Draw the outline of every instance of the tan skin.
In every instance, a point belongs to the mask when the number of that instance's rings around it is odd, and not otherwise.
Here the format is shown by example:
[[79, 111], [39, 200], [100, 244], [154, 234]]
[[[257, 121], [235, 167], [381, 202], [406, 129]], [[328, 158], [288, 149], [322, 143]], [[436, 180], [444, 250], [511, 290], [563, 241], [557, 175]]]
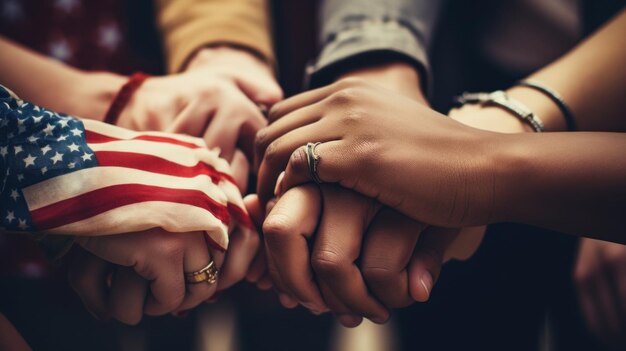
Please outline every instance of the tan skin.
[[[276, 105], [271, 114], [272, 125], [264, 131], [266, 145], [273, 144], [260, 168], [260, 185], [271, 184], [283, 167], [274, 166], [288, 164], [283, 186], [287, 188], [309, 180], [304, 149], [299, 147], [310, 140], [322, 139], [317, 151], [324, 161], [319, 168], [320, 178], [327, 182], [336, 182], [382, 202], [417, 220], [441, 226], [456, 227], [506, 221], [521, 222], [581, 235], [591, 232], [598, 238], [623, 242], [624, 215], [626, 161], [621, 151], [626, 144], [624, 136], [618, 133], [499, 134], [470, 128], [436, 113], [409, 99], [358, 80], [343, 80], [336, 84], [299, 95]], [[599, 51], [603, 47], [614, 47], [626, 27], [626, 11], [558, 62], [532, 76], [550, 86], [559, 85], [548, 77], [586, 77], [591, 69], [606, 87], [587, 90], [606, 90], [606, 94], [593, 94], [597, 99], [586, 99], [571, 106], [582, 128], [592, 126], [620, 131], [626, 129], [626, 120], [617, 118], [623, 110], [624, 99], [618, 95], [626, 81], [626, 69], [620, 66], [607, 74], [605, 67], [614, 67], [626, 57], [626, 49]], [[580, 60], [586, 60], [588, 51], [594, 51], [603, 65], [583, 65]], [[589, 112], [595, 104], [605, 115]], [[567, 71], [579, 67], [577, 76]], [[542, 114], [547, 122], [553, 120], [549, 114]], [[565, 88], [564, 98], [574, 94]]]
[[[299, 303], [316, 313], [331, 310], [344, 326], [355, 327], [365, 317], [379, 323], [385, 322], [389, 316], [388, 308], [404, 307], [418, 301], [426, 301], [438, 276], [444, 259], [452, 257], [467, 258], [468, 254], [458, 255], [464, 250], [451, 250], [458, 231], [430, 228], [381, 205], [375, 200], [337, 186], [322, 186], [319, 192], [315, 187], [295, 188], [280, 196], [277, 202], [271, 201], [269, 206], [273, 208], [263, 226], [270, 274], [284, 306], [293, 307]], [[416, 101], [426, 103], [419, 87], [419, 74], [411, 65], [399, 62], [381, 65], [351, 72], [339, 79], [358, 76], [402, 93]], [[310, 256], [306, 240], [315, 237]]]
[[[444, 118], [410, 100], [361, 80], [341, 80], [334, 85], [300, 95], [278, 105], [272, 110], [271, 126], [260, 133], [259, 154], [265, 157], [260, 167], [259, 189], [261, 197], [271, 197], [269, 189], [282, 169], [288, 166], [280, 193], [295, 185], [309, 181], [307, 164], [301, 149], [292, 156], [292, 151], [310, 141], [324, 141], [316, 150], [323, 160], [318, 171], [323, 181], [339, 183], [380, 201], [417, 220], [452, 227], [483, 224], [503, 220], [524, 222], [583, 235], [593, 232], [595, 236], [623, 242], [623, 224], [624, 185], [626, 162], [616, 151], [626, 145], [622, 135], [607, 133], [592, 133], [571, 135], [505, 135], [479, 131]], [[623, 52], [605, 42], [614, 41], [624, 30], [624, 13], [592, 38], [561, 60], [531, 77], [553, 87], [564, 87], [562, 94], [565, 98], [591, 94], [595, 98], [572, 104], [580, 128], [595, 130], [624, 130], [624, 121], [618, 117], [624, 99], [618, 99], [625, 78], [623, 71], [607, 72], [601, 67], [617, 67], [616, 63], [623, 61]], [[524, 132], [528, 128], [503, 111], [491, 108], [466, 107], [451, 113], [451, 117], [479, 128], [508, 133]], [[565, 128], [558, 108], [543, 95], [527, 88], [513, 88], [508, 93], [524, 102], [541, 116], [550, 131]], [[562, 70], [574, 70], [579, 77], [595, 76], [606, 77], [608, 94], [596, 93], [604, 89], [571, 83], [566, 90]], [[579, 70], [581, 60], [588, 60], [591, 52], [595, 52], [603, 65], [583, 66], [592, 72]], [[572, 179], [574, 173], [585, 186], [575, 194], [562, 179]], [[575, 159], [563, 159], [563, 151], [580, 150], [586, 141], [595, 147], [583, 149]], [[585, 114], [591, 104], [604, 104], [598, 109], [607, 114], [602, 118]], [[493, 164], [501, 165], [497, 179], [504, 179], [496, 188], [488, 181], [494, 178]], [[555, 173], [525, 171], [520, 165], [543, 170], [556, 168]], [[550, 198], [563, 199], [565, 204], [545, 201], [543, 194], [554, 193]], [[513, 206], [502, 206], [500, 198], [521, 200]], [[543, 211], [571, 215], [545, 217]], [[410, 150], [411, 155], [398, 155], [398, 150]], [[430, 126], [421, 130], [412, 130], [411, 126]], [[328, 172], [323, 177], [322, 163], [326, 163]], [[599, 176], [595, 169], [607, 170]], [[611, 155], [610, 160], [596, 155]], [[450, 190], [464, 190], [454, 195]], [[408, 183], [402, 176], [411, 175]], [[581, 94], [573, 86], [589, 94]], [[590, 165], [581, 170], [579, 164]], [[429, 184], [418, 188], [413, 184]], [[531, 203], [542, 205], [528, 208]], [[587, 214], [582, 221], [580, 212]], [[499, 117], [493, 122], [490, 115]], [[592, 198], [598, 201], [580, 201]]]

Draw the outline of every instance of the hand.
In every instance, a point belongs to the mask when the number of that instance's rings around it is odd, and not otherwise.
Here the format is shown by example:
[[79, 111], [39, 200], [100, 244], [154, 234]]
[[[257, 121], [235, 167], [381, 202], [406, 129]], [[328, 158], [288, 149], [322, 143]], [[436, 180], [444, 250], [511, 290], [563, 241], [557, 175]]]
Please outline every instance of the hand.
[[[162, 230], [153, 230], [144, 232], [109, 236], [78, 238], [77, 241], [84, 250], [79, 250], [70, 264], [70, 282], [87, 308], [96, 318], [103, 319], [113, 318], [128, 324], [137, 324], [145, 313], [149, 315], [175, 314], [190, 309], [243, 279], [258, 249], [259, 239], [257, 234], [241, 226], [232, 234], [229, 249], [225, 257], [223, 251], [208, 249], [203, 233], [168, 233]], [[213, 258], [219, 271], [217, 284], [186, 284], [182, 273], [200, 270]]]
[[[294, 307], [299, 303], [317, 314], [330, 309], [344, 326], [355, 327], [365, 317], [379, 323], [385, 322], [389, 316], [388, 308], [405, 307], [417, 301], [426, 301], [440, 271], [446, 248], [454, 237], [445, 233], [429, 233], [419, 237], [424, 226], [407, 218], [388, 208], [382, 208], [376, 201], [337, 186], [323, 185], [320, 192], [315, 185], [305, 185], [288, 190], [274, 205], [273, 201], [268, 204], [269, 214], [263, 226], [270, 274], [279, 293], [281, 302], [287, 307]], [[308, 241], [313, 241], [311, 250], [308, 246]]]
[[[77, 238], [77, 243], [98, 259], [81, 254], [83, 263], [73, 262], [70, 280], [83, 299], [88, 309], [101, 318], [108, 318], [110, 313], [121, 321], [132, 324], [138, 323], [143, 313], [150, 315], [161, 315], [181, 309], [189, 309], [208, 299], [215, 293], [217, 284], [185, 284], [184, 274], [200, 270], [213, 260], [218, 268], [222, 266], [224, 255], [219, 250], [209, 249], [203, 232], [183, 233], [169, 233], [159, 228], [142, 232], [108, 236]], [[122, 267], [116, 270], [107, 293], [106, 278], [106, 261]]]
[[271, 198], [271, 190], [280, 170], [285, 169], [284, 188], [310, 181], [304, 145], [312, 141], [323, 142], [315, 150], [322, 160], [319, 164], [318, 173], [323, 182], [337, 182], [366, 196], [376, 198], [381, 202], [418, 221], [448, 227], [484, 224], [490, 222], [494, 206], [493, 162], [491, 150], [497, 143], [495, 134], [468, 127], [444, 117], [412, 100], [358, 80], [346, 79], [330, 86], [305, 93], [275, 105], [270, 115], [270, 126], [260, 131], [257, 137], [257, 154], [263, 156], [259, 171], [258, 189], [262, 200]]
[[270, 106], [282, 99], [282, 93], [273, 76], [271, 68], [250, 53], [242, 50], [221, 47], [201, 50], [193, 59], [185, 72], [168, 76], [148, 78], [134, 94], [128, 105], [122, 112], [117, 125], [136, 130], [156, 130], [183, 133], [204, 138], [209, 147], [220, 147], [224, 158], [230, 161], [238, 145], [247, 155], [252, 156], [253, 141], [257, 131], [267, 124], [257, 104]]
[[618, 244], [592, 239], [581, 239], [579, 253], [574, 276], [579, 295], [582, 310], [591, 331], [599, 337], [610, 349], [623, 350], [626, 346], [626, 246]]

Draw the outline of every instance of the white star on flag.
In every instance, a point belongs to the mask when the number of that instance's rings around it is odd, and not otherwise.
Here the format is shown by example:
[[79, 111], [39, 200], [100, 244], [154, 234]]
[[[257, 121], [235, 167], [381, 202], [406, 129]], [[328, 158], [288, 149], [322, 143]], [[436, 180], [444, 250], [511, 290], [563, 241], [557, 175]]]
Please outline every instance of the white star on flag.
[[17, 198], [21, 197], [20, 196], [17, 190], [18, 189], [13, 189], [11, 192], [11, 193], [10, 197], [13, 198], [14, 201], [17, 201]]
[[26, 224], [26, 220], [20, 219], [18, 219], [19, 223], [18, 227], [22, 230], [24, 230], [28, 229], [28, 225]]
[[52, 148], [48, 145], [47, 145], [41, 148], [41, 150], [42, 154], [44, 155], [48, 152], [52, 150]]
[[31, 166], [35, 166], [35, 164], [34, 162], [37, 157], [35, 157], [29, 154], [24, 160], [25, 166], [26, 167]]
[[69, 131], [74, 135], [72, 136], [81, 136], [83, 132], [80, 130], [76, 128], [73, 129]]
[[50, 136], [55, 128], [56, 127], [50, 124], [47, 124], [46, 128], [43, 131], [45, 135], [46, 136]]
[[68, 145], [68, 150], [69, 148], [70, 152], [78, 152], [79, 150], [79, 146], [74, 143], [71, 143], [73, 144]]
[[21, 152], [23, 151], [23, 150], [22, 146], [17, 145], [19, 146], [14, 146], [14, 154], [16, 155]]
[[8, 211], [7, 213], [6, 220], [10, 223], [15, 219], [14, 212], [15, 211]]
[[63, 119], [59, 121], [58, 124], [61, 125], [61, 128], [65, 128], [69, 126], [68, 125], [69, 120], [65, 119]]
[[81, 157], [83, 161], [86, 161], [91, 160], [92, 154], [84, 153]]
[[56, 152], [54, 156], [50, 158], [53, 163], [54, 164], [55, 164], [60, 161], [62, 161], [63, 155], [62, 153]]

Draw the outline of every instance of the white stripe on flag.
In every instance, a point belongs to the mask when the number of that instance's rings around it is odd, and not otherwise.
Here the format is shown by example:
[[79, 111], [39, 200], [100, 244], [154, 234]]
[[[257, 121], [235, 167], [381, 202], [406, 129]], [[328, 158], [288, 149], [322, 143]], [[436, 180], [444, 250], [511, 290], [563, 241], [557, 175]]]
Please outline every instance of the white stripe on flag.
[[30, 211], [34, 210], [108, 186], [126, 184], [140, 184], [167, 188], [197, 190], [201, 191], [217, 202], [225, 206], [230, 198], [238, 199], [230, 194], [226, 197], [221, 186], [214, 184], [209, 176], [201, 175], [191, 178], [179, 177], [154, 173], [130, 168], [118, 167], [95, 167], [81, 170], [49, 179], [22, 189]]
[[176, 203], [156, 201], [133, 204], [116, 208], [92, 217], [66, 225], [44, 231], [48, 234], [62, 234], [84, 236], [91, 236], [119, 234], [141, 231], [153, 228], [160, 227], [167, 231], [174, 233], [200, 231], [206, 231], [217, 244], [226, 249], [228, 245], [228, 227], [208, 211], [194, 206]]
[[203, 139], [182, 134], [152, 131], [143, 132], [138, 132], [115, 126], [110, 124], [92, 120], [83, 119], [82, 121], [86, 129], [112, 138], [121, 139], [131, 139], [145, 135], [151, 136], [164, 137], [178, 140], [184, 142], [190, 143], [200, 147], [206, 148], [206, 144]]

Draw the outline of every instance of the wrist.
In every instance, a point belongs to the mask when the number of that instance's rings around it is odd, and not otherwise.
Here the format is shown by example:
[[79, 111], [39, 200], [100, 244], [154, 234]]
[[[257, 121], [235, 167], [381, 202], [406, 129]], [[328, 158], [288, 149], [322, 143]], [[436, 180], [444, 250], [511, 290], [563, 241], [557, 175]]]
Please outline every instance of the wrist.
[[556, 104], [541, 92], [531, 88], [523, 86], [513, 86], [505, 92], [512, 98], [522, 103], [541, 119], [545, 127], [546, 131], [552, 132], [559, 131], [566, 131], [567, 127], [561, 112]]
[[501, 134], [490, 153], [493, 171], [494, 206], [492, 219], [491, 223], [502, 222], [518, 222], [520, 213], [524, 211], [524, 207], [530, 195], [538, 189], [532, 187], [537, 174], [533, 174], [533, 160], [541, 150], [534, 150], [532, 144], [528, 138], [532, 138], [536, 135], [520, 134]]
[[71, 100], [70, 113], [78, 117], [92, 119], [102, 121], [114, 98], [121, 88], [127, 82], [128, 77], [106, 72], [95, 72], [93, 73], [80, 73], [70, 83], [73, 90], [69, 100]]
[[421, 79], [420, 74], [417, 69], [408, 63], [402, 62], [391, 62], [367, 67], [363, 67], [344, 73], [339, 76], [337, 80], [353, 77], [359, 78], [414, 99], [428, 106], [428, 102], [421, 88]]
[[267, 61], [258, 54], [251, 50], [241, 47], [226, 45], [215, 46], [205, 47], [198, 50], [188, 59], [187, 64], [182, 71], [186, 71], [201, 68], [207, 65], [212, 65], [231, 62], [233, 59], [238, 61], [242, 59], [251, 62], [265, 66], [271, 71], [271, 69]]

